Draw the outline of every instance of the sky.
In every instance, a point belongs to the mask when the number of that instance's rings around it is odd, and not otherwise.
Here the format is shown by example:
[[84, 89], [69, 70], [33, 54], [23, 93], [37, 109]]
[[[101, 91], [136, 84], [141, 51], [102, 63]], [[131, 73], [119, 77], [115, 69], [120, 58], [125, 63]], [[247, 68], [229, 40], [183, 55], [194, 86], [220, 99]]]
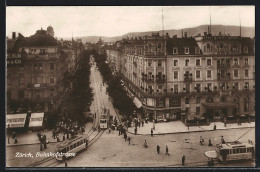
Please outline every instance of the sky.
[[[10, 6], [6, 8], [6, 36], [11, 37], [12, 32], [17, 32], [22, 34], [27, 37], [35, 34], [36, 30], [42, 29], [46, 30], [50, 25], [54, 28], [55, 36], [56, 38], [66, 37], [93, 36], [105, 36], [109, 37], [116, 36], [120, 36], [127, 33], [132, 32], [157, 31], [162, 30], [163, 26], [165, 30], [174, 29], [180, 29], [194, 27], [205, 24], [209, 24], [211, 13], [211, 21], [212, 25], [218, 24], [239, 26], [239, 12], [242, 26], [255, 27], [255, 6], [171, 6], [91, 6], [26, 6], [28, 7], [20, 6]], [[164, 17], [162, 23], [162, 12]]]

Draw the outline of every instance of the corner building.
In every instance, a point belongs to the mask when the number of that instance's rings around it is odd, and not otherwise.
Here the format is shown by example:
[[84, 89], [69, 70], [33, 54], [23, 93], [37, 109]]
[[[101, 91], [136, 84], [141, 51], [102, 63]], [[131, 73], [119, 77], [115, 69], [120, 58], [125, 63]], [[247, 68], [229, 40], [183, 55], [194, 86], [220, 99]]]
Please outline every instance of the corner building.
[[153, 33], [152, 36], [148, 36], [129, 39], [124, 39], [116, 43], [114, 49], [107, 50], [108, 63], [119, 63], [112, 66], [119, 66], [118, 71], [124, 78], [125, 88], [133, 96], [134, 100], [139, 102], [143, 108], [146, 116], [151, 119], [162, 120], [181, 120], [184, 122], [191, 121], [217, 121], [221, 120], [225, 122], [237, 120], [249, 120], [255, 116], [255, 72], [254, 39], [237, 36], [222, 35], [221, 33], [215, 36], [205, 33], [203, 36], [199, 35], [195, 37], [187, 37], [187, 32], [181, 39], [174, 35], [171, 39], [166, 33], [166, 36], [161, 36], [157, 33]]

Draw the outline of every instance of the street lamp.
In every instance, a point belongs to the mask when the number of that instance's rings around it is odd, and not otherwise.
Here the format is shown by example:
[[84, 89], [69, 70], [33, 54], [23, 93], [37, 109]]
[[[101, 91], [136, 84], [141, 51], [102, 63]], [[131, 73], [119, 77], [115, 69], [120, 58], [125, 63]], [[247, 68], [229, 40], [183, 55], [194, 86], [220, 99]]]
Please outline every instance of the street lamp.
[[10, 124], [8, 124], [7, 127], [8, 127], [7, 130], [8, 140], [8, 144], [10, 144], [9, 139], [9, 130]]

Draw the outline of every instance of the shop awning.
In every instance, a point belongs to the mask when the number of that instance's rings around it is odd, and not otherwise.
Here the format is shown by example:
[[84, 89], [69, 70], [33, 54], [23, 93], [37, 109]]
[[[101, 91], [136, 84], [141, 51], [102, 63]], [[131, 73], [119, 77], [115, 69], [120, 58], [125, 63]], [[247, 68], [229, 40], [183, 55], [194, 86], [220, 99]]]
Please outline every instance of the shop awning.
[[32, 113], [31, 116], [30, 120], [29, 127], [41, 127], [43, 123], [44, 113]]
[[238, 104], [235, 103], [229, 102], [224, 102], [218, 103], [220, 102], [217, 102], [213, 103], [203, 103], [201, 104], [208, 108], [219, 108], [230, 107], [234, 107]]
[[138, 108], [142, 107], [142, 103], [136, 96], [133, 100], [133, 101], [137, 108]]
[[6, 117], [6, 128], [19, 128], [24, 127], [26, 119], [27, 114], [7, 114]]

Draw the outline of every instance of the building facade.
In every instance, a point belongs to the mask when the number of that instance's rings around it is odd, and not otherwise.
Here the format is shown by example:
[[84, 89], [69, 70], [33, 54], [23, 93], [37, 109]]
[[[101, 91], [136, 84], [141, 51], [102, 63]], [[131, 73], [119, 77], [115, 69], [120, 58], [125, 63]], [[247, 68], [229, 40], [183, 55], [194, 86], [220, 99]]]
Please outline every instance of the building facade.
[[225, 121], [227, 120], [238, 119], [245, 117], [254, 116], [255, 112], [254, 107], [255, 94], [254, 90], [255, 84], [255, 66], [254, 43], [254, 39], [219, 34], [215, 36], [204, 32], [204, 36], [188, 37], [186, 32], [183, 37], [179, 38], [176, 35], [171, 38], [166, 33], [166, 36], [160, 36], [157, 32], [149, 36], [128, 39], [124, 39], [115, 45], [113, 50], [107, 50], [108, 62], [114, 66], [119, 66], [119, 72], [123, 76], [126, 89], [141, 103], [147, 117], [151, 119], [164, 120], [183, 120], [181, 121], [202, 120], [213, 121], [221, 119]]

